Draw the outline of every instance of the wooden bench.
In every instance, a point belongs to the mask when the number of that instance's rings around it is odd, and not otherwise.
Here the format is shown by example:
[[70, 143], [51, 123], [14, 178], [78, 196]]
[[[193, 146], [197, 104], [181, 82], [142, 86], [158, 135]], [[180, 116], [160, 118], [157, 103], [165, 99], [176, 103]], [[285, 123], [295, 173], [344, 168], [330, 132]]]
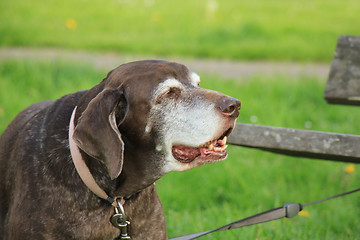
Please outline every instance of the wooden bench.
[[[235, 145], [259, 149], [282, 154], [294, 156], [347, 162], [360, 163], [360, 136], [356, 135], [333, 133], [286, 128], [237, 123], [235, 130], [229, 137], [228, 143]], [[339, 36], [337, 45], [324, 94], [324, 97], [328, 103], [333, 104], [360, 105], [360, 37], [350, 36]]]

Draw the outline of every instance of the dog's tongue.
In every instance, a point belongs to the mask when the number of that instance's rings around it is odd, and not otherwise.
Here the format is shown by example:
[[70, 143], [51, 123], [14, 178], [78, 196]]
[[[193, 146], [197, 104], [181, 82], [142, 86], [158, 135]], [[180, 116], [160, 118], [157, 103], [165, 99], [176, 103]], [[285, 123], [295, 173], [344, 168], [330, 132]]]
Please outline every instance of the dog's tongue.
[[200, 155], [201, 155], [200, 150], [199, 148], [188, 147], [184, 146], [174, 146], [172, 149], [173, 156], [178, 160], [181, 162], [188, 163], [192, 161], [197, 157]]
[[183, 145], [173, 146], [172, 151], [174, 157], [181, 162], [185, 163], [189, 163], [199, 156], [204, 159], [212, 159], [214, 160], [225, 157], [227, 153], [226, 153], [225, 149], [227, 148], [226, 144], [226, 140], [224, 137], [224, 140], [217, 140], [215, 141], [207, 147], [203, 147], [199, 148], [184, 146]]

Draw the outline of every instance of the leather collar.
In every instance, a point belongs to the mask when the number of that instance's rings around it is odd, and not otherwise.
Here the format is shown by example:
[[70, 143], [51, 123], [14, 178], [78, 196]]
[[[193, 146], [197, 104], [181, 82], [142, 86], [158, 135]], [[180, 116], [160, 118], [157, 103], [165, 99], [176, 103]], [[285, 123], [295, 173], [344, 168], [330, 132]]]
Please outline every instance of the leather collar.
[[115, 207], [119, 206], [115, 200], [120, 198], [123, 205], [125, 201], [126, 200], [122, 197], [112, 197], [107, 194], [96, 182], [85, 162], [82, 157], [80, 151], [73, 138], [74, 130], [75, 126], [74, 125], [74, 120], [77, 107], [78, 106], [76, 106], [73, 111], [71, 117], [69, 125], [69, 145], [72, 159], [78, 174], [86, 186], [96, 195], [102, 199], [106, 200], [109, 203]]

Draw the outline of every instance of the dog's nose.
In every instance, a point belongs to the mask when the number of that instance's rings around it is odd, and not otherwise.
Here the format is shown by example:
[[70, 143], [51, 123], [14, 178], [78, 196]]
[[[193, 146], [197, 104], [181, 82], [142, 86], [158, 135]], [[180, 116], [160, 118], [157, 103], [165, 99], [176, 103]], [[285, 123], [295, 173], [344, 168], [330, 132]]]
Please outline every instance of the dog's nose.
[[220, 100], [219, 107], [224, 116], [229, 117], [238, 117], [240, 108], [241, 108], [241, 103], [238, 99], [231, 97], [225, 97]]

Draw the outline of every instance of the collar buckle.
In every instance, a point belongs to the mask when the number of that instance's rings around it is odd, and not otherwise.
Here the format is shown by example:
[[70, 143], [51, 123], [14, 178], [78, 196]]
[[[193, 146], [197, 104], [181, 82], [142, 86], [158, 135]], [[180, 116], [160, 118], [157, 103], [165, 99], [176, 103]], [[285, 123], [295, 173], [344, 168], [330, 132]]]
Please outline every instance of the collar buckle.
[[120, 236], [116, 239], [121, 240], [129, 240], [131, 239], [128, 233], [130, 223], [131, 222], [127, 221], [124, 209], [122, 205], [122, 200], [118, 198], [116, 200], [117, 206], [114, 207], [115, 213], [111, 218], [110, 220], [113, 226], [119, 229], [120, 231]]

